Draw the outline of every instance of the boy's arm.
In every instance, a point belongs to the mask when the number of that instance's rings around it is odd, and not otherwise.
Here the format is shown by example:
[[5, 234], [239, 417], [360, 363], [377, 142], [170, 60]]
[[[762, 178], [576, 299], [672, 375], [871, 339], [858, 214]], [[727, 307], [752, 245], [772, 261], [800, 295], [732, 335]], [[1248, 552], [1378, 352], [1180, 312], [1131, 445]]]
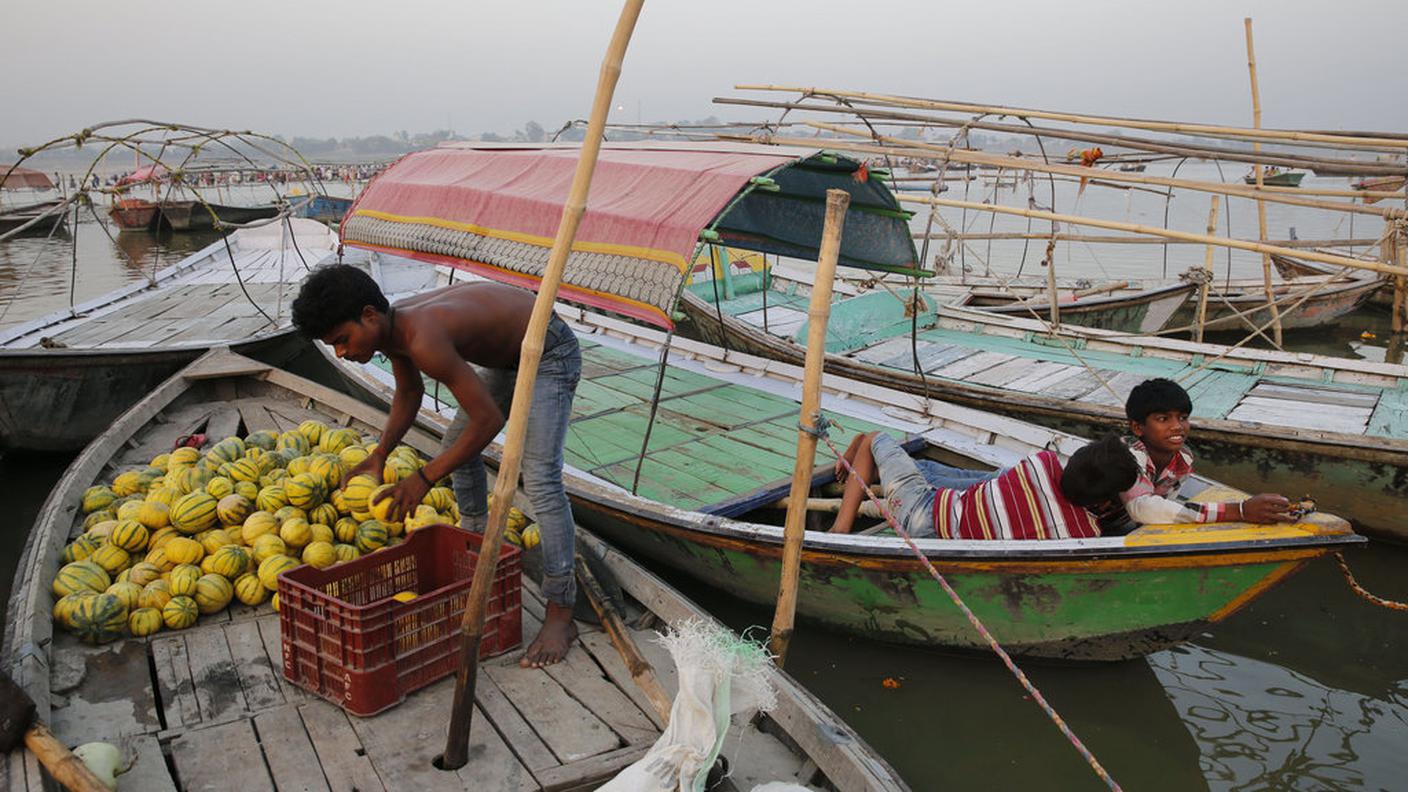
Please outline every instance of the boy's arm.
[[1171, 524], [1237, 521], [1241, 522], [1268, 523], [1289, 521], [1289, 502], [1282, 496], [1266, 493], [1257, 495], [1240, 502], [1202, 503], [1181, 503], [1160, 497], [1153, 492], [1152, 486], [1146, 486], [1142, 478], [1133, 487], [1120, 495], [1127, 511], [1134, 521], [1141, 524]]

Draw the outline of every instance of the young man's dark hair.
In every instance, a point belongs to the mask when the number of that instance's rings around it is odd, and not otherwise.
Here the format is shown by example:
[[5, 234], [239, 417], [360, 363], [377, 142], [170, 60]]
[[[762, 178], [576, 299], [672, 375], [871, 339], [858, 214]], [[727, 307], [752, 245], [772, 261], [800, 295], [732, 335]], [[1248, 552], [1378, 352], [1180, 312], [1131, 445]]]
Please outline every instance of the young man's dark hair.
[[1165, 378], [1157, 378], [1144, 381], [1132, 389], [1126, 402], [1126, 416], [1131, 421], [1142, 423], [1151, 413], [1170, 412], [1179, 412], [1190, 415], [1192, 411], [1191, 398], [1185, 389], [1175, 382]]
[[349, 321], [359, 321], [365, 306], [369, 306], [382, 313], [388, 312], [389, 303], [374, 280], [365, 272], [353, 266], [344, 264], [318, 266], [303, 282], [299, 294], [292, 304], [292, 320], [301, 334], [310, 339], [323, 339], [336, 325]]
[[1089, 507], [1110, 500], [1134, 485], [1140, 474], [1138, 463], [1118, 435], [1108, 434], [1098, 440], [1083, 447], [1074, 452], [1062, 471], [1060, 486], [1063, 495], [1071, 502], [1082, 507]]

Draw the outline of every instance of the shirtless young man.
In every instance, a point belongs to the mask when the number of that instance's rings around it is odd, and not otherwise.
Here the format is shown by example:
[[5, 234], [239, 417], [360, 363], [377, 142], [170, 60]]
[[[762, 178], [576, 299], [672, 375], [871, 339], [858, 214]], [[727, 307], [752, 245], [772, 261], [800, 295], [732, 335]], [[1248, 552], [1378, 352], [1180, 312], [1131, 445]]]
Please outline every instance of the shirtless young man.
[[[483, 533], [487, 515], [487, 484], [481, 453], [503, 427], [511, 404], [521, 344], [531, 316], [535, 295], [522, 289], [494, 283], [460, 284], [418, 295], [391, 306], [369, 275], [350, 265], [319, 266], [306, 280], [292, 306], [294, 323], [304, 335], [330, 345], [339, 357], [364, 364], [378, 351], [391, 361], [396, 385], [388, 420], [375, 452], [348, 475], [367, 471], [379, 476], [386, 459], [412, 425], [425, 393], [421, 373], [447, 386], [460, 406], [438, 455], [416, 475], [404, 479], [384, 495], [394, 499], [393, 514], [412, 513], [433, 482], [450, 473], [461, 514], [461, 528]], [[575, 550], [574, 522], [562, 479], [563, 452], [574, 392], [582, 371], [578, 342], [566, 323], [554, 316], [548, 327], [534, 390], [521, 467], [524, 488], [540, 528], [544, 563], [543, 592], [548, 604], [542, 629], [523, 655], [522, 666], [539, 667], [562, 661], [577, 633], [572, 617], [576, 593], [573, 562]]]

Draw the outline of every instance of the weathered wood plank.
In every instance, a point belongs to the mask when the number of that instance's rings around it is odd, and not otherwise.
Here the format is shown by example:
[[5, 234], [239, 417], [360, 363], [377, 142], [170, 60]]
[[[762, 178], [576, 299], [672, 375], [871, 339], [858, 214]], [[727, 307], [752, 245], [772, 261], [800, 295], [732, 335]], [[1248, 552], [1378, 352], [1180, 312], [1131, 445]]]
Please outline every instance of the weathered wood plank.
[[[560, 765], [552, 753], [488, 674], [481, 674], [476, 686], [476, 701], [521, 762], [535, 774], [541, 770]], [[503, 664], [516, 663], [518, 659], [506, 657]]]
[[241, 792], [275, 792], [276, 788], [268, 772], [250, 720], [236, 720], [182, 733], [171, 742], [171, 754], [185, 792], [220, 792], [237, 788]]
[[265, 406], [251, 400], [242, 400], [239, 407], [240, 414], [248, 434], [259, 431], [271, 431], [276, 432], [280, 431], [276, 423]]
[[566, 764], [621, 747], [621, 742], [609, 727], [571, 696], [543, 670], [510, 666], [488, 666], [483, 669], [513, 703], [562, 764]]
[[131, 764], [119, 777], [120, 788], [124, 790], [136, 790], [142, 792], [177, 792], [177, 787], [172, 777], [159, 743], [155, 736], [145, 735], [123, 742], [124, 755], [131, 757]]
[[263, 754], [275, 786], [281, 792], [331, 792], [321, 767], [321, 759], [310, 740], [296, 706], [290, 705], [260, 712], [253, 720]]
[[570, 694], [604, 722], [628, 744], [651, 744], [658, 738], [659, 732], [649, 718], [610, 680], [581, 645], [573, 646], [562, 662], [546, 668], [548, 674]]
[[1371, 409], [1363, 408], [1337, 407], [1329, 410], [1325, 405], [1316, 403], [1254, 397], [1247, 397], [1229, 414], [1227, 419], [1313, 430], [1357, 434], [1363, 433], [1372, 414]]
[[220, 721], [248, 710], [248, 706], [223, 629], [218, 626], [202, 624], [195, 629], [186, 631], [186, 647], [196, 699], [199, 705], [202, 719], [207, 722]]
[[168, 729], [193, 726], [201, 722], [200, 706], [195, 695], [185, 643], [185, 635], [158, 638], [150, 643], [165, 723]]
[[648, 749], [649, 745], [629, 745], [619, 749], [541, 772], [538, 776], [544, 792], [567, 792], [571, 790], [587, 790], [595, 788], [644, 756]]
[[308, 735], [319, 758], [325, 778], [332, 792], [385, 792], [385, 788], [363, 746], [343, 711], [325, 701], [311, 700], [298, 708]]
[[253, 620], [243, 620], [225, 625], [226, 640], [250, 711], [256, 711], [284, 704], [285, 700], [278, 678], [282, 671], [276, 672], [269, 660], [257, 622]]
[[286, 702], [293, 702], [311, 698], [301, 688], [286, 679], [283, 674], [283, 662], [282, 645], [279, 620], [276, 613], [255, 620], [259, 630], [259, 634], [265, 649], [266, 655]]
[[1266, 382], [1260, 382], [1246, 394], [1250, 396], [1305, 402], [1311, 402], [1345, 407], [1373, 409], [1378, 404], [1379, 394], [1370, 392], [1343, 390], [1330, 387], [1319, 388], [1306, 385], [1292, 386]]
[[999, 352], [985, 351], [961, 359], [930, 372], [932, 375], [952, 379], [963, 379], [1012, 360], [1014, 356]]
[[146, 641], [127, 640], [101, 647], [88, 647], [80, 644], [69, 635], [57, 636], [52, 648], [51, 688], [64, 696], [55, 700], [49, 722], [50, 727], [60, 739], [72, 745], [98, 740], [116, 742], [123, 738], [160, 731], [161, 723], [149, 672]]

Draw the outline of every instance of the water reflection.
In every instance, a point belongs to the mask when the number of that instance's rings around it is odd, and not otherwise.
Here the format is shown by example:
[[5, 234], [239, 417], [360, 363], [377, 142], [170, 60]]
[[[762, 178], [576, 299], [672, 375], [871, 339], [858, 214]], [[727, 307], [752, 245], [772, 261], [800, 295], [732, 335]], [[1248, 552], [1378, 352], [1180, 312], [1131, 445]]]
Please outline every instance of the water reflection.
[[1216, 790], [1288, 789], [1387, 789], [1401, 785], [1405, 768], [1402, 750], [1408, 743], [1408, 680], [1400, 680], [1380, 699], [1327, 686], [1310, 677], [1269, 663], [1192, 644], [1149, 656], [1148, 661], [1201, 750], [1200, 765], [1209, 787]]

